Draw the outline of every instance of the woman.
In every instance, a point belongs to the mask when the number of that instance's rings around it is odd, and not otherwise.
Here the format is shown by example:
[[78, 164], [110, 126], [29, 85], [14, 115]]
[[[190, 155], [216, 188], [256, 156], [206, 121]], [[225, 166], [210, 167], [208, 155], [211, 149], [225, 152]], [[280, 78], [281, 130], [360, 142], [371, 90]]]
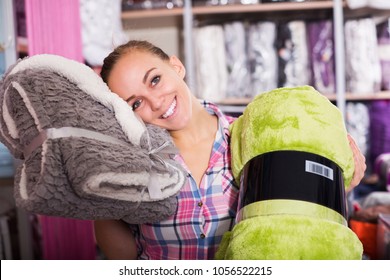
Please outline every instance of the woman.
[[[95, 221], [95, 231], [98, 244], [107, 258], [112, 259], [213, 259], [223, 234], [232, 228], [236, 213], [238, 190], [232, 175], [230, 165], [229, 134], [228, 126], [234, 119], [225, 115], [213, 104], [197, 100], [184, 81], [185, 67], [175, 55], [170, 57], [159, 48], [145, 41], [131, 41], [116, 48], [104, 61], [101, 73], [103, 79], [113, 91], [126, 101], [144, 122], [157, 125], [168, 130], [180, 153], [175, 159], [181, 163], [188, 173], [188, 180], [178, 196], [178, 207], [176, 213], [165, 221], [153, 224], [129, 225], [121, 221], [103, 220]], [[355, 157], [355, 172], [352, 186], [357, 185], [364, 174], [366, 166], [364, 157], [360, 152], [354, 141], [350, 138], [351, 147]]]

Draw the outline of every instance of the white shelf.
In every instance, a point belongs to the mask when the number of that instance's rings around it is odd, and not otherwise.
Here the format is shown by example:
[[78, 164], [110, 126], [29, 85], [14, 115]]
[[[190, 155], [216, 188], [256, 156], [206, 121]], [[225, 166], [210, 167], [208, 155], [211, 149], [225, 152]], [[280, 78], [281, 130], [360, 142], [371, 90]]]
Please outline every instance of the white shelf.
[[129, 19], [154, 18], [169, 17], [182, 16], [183, 14], [183, 9], [181, 8], [174, 8], [172, 9], [155, 9], [135, 10], [131, 10], [123, 11], [121, 15], [122, 19], [126, 20]]
[[333, 1], [318, 1], [316, 2], [301, 2], [269, 3], [246, 5], [233, 5], [211, 6], [197, 6], [193, 7], [193, 15], [219, 14], [247, 13], [271, 12], [284, 11], [300, 11], [304, 10], [333, 9]]
[[[314, 2], [299, 2], [273, 3], [251, 4], [245, 5], [241, 4], [208, 6], [192, 6], [192, 14], [195, 16], [199, 15], [222, 14], [247, 13], [275, 12], [278, 11], [290, 11], [313, 10], [333, 9], [333, 1], [316, 1]], [[152, 18], [184, 16], [184, 8], [174, 8], [172, 9], [156, 9], [134, 10], [127, 10], [122, 12], [122, 19]]]

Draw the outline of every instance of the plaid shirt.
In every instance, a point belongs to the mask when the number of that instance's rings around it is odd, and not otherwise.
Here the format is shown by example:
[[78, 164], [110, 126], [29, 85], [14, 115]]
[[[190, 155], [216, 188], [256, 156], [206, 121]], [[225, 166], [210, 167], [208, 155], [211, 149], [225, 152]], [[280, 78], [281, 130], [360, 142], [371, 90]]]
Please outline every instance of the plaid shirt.
[[238, 196], [238, 189], [234, 182], [230, 164], [231, 159], [229, 146], [230, 136], [228, 125], [233, 122], [234, 118], [225, 116], [216, 105], [203, 101], [201, 102], [210, 114], [215, 114], [219, 120], [219, 127], [216, 136], [208, 167], [199, 186], [195, 182], [184, 162], [183, 158], [179, 154], [175, 159], [181, 163], [186, 169], [188, 179], [178, 195], [178, 208], [174, 215], [159, 223], [136, 225], [131, 226], [136, 240], [140, 259], [213, 259], [223, 234], [231, 229], [235, 220]]

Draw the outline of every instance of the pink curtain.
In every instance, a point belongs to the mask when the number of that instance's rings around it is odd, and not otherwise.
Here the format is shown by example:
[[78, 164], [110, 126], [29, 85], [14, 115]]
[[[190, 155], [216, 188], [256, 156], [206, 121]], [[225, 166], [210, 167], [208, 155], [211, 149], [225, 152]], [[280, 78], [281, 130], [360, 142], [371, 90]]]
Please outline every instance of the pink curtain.
[[68, 219], [57, 217], [39, 216], [39, 220], [41, 229], [41, 234], [42, 258], [46, 260], [92, 260], [96, 258], [96, 245], [94, 239], [93, 229], [91, 221], [87, 221], [72, 219]]
[[[81, 29], [81, 24], [78, 0], [25, 0], [25, 7], [27, 28], [28, 52], [30, 56], [37, 54], [53, 54], [60, 55], [83, 63]], [[42, 250], [42, 258], [50, 260], [69, 260], [96, 259], [96, 246], [94, 236], [92, 221], [86, 221], [56, 217], [40, 216], [39, 218], [42, 234], [41, 238]]]
[[81, 62], [83, 61], [82, 48], [81, 27], [81, 23], [79, 7], [79, 0], [25, 0], [25, 6], [27, 30], [28, 48], [29, 55], [41, 54], [45, 53], [50, 54], [57, 54]]

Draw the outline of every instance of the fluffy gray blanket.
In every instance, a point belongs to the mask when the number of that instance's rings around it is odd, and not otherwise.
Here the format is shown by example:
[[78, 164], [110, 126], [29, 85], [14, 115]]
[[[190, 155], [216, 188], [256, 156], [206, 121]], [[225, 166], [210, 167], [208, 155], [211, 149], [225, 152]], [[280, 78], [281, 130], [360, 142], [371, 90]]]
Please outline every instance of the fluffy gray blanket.
[[145, 124], [138, 119], [126, 102], [110, 91], [104, 82], [92, 69], [81, 63], [58, 56], [45, 54], [25, 58], [10, 67], [0, 83], [0, 139], [16, 158], [22, 159], [22, 163], [16, 172], [14, 194], [17, 206], [34, 213], [80, 219], [122, 219], [130, 223], [143, 223], [160, 221], [173, 214], [177, 206], [176, 195], [184, 184], [185, 178], [184, 170], [171, 158], [176, 151], [169, 134], [163, 129]]

